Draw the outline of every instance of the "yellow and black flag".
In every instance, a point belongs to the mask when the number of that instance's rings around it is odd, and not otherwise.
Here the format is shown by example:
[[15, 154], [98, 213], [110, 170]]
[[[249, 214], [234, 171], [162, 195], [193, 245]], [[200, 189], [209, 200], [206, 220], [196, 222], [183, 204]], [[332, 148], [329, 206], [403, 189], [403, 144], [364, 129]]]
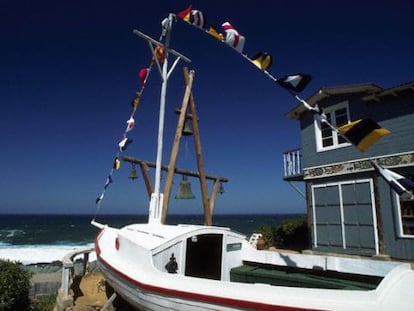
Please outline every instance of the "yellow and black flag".
[[350, 142], [356, 146], [360, 151], [365, 151], [372, 145], [382, 137], [389, 134], [391, 132], [377, 124], [374, 120], [370, 119], [359, 119], [361, 120], [354, 121], [338, 128], [338, 132], [346, 138]]
[[267, 70], [271, 67], [272, 63], [272, 56], [269, 54], [265, 52], [260, 52], [250, 59], [254, 65], [256, 65], [259, 69], [263, 70]]

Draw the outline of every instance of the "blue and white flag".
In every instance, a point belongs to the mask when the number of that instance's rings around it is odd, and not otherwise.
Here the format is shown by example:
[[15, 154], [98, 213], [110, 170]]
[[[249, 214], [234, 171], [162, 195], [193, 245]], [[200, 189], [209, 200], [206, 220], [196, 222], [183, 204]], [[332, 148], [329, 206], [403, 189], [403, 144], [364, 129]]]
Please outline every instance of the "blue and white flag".
[[404, 194], [411, 196], [413, 195], [412, 192], [414, 189], [414, 182], [411, 180], [403, 176], [388, 169], [384, 168], [377, 164], [373, 161], [371, 161], [371, 163], [377, 172], [381, 175], [394, 191], [398, 193], [400, 196]]
[[104, 186], [105, 191], [109, 185], [113, 182], [112, 179], [112, 177], [110, 176], [108, 176], [106, 182]]
[[100, 206], [100, 204], [104, 197], [104, 191], [96, 200], [96, 205], [99, 206]]

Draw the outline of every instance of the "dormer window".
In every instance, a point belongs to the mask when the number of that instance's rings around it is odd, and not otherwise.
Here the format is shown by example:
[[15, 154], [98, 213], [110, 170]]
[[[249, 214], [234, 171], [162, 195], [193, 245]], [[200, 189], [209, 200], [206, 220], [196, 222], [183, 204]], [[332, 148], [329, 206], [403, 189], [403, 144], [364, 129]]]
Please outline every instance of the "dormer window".
[[[319, 152], [347, 146], [350, 144], [327, 124], [325, 122], [321, 122], [319, 118], [315, 118], [315, 131], [317, 147], [317, 151]], [[324, 109], [323, 108], [323, 112], [326, 116], [326, 120], [334, 127], [337, 128], [350, 122], [348, 101], [346, 101]]]

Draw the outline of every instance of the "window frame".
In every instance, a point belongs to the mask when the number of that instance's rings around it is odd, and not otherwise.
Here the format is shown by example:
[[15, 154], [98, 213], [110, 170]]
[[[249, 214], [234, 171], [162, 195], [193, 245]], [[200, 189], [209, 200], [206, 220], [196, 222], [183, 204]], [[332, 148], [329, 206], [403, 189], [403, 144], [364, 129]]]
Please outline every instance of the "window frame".
[[[341, 148], [346, 147], [351, 145], [349, 142], [345, 141], [341, 143], [338, 141], [340, 135], [335, 131], [331, 129], [332, 137], [331, 135], [333, 141], [331, 145], [327, 146], [323, 146], [323, 142], [321, 122], [319, 117], [315, 115], [314, 120], [315, 135], [316, 147], [317, 152], [321, 152]], [[346, 116], [348, 121], [347, 123], [351, 122], [349, 107], [349, 103], [350, 102], [346, 101], [341, 102], [326, 108], [322, 110], [325, 115], [330, 116], [331, 124], [336, 128], [336, 123], [335, 112], [341, 109], [346, 109]]]
[[[402, 207], [403, 207], [401, 203], [405, 201], [406, 202], [410, 201], [414, 203], [414, 200], [405, 199], [401, 198], [400, 197], [399, 195], [395, 193], [395, 200], [397, 204], [395, 205], [396, 207], [396, 211], [395, 211], [397, 216], [395, 220], [396, 222], [396, 226], [398, 229], [398, 238], [414, 239], [414, 231], [412, 234], [408, 234], [404, 232], [404, 223], [403, 216], [409, 216], [413, 218], [414, 218], [414, 214], [412, 215], [404, 215], [402, 212]], [[414, 213], [414, 209], [411, 207], [411, 213]], [[413, 221], [412, 219], [411, 222]]]

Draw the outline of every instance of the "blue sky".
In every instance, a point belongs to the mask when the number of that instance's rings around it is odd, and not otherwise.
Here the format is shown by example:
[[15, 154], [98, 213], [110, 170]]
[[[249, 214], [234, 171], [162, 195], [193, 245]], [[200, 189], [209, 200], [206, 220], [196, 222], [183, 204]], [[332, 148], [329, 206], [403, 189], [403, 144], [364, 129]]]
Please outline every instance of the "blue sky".
[[[95, 199], [102, 191], [127, 120], [131, 112], [130, 102], [139, 86], [138, 71], [149, 63], [150, 53], [146, 42], [131, 33], [134, 28], [157, 38], [160, 33], [160, 22], [170, 12], [177, 13], [191, 4], [186, 1], [17, 1], [3, 1], [0, 12], [0, 60], [1, 146], [0, 213], [95, 213]], [[198, 111], [205, 168], [207, 173], [229, 177], [230, 182], [224, 185], [226, 192], [217, 199], [215, 213], [292, 213], [305, 211], [304, 200], [282, 179], [283, 171], [282, 152], [300, 146], [299, 124], [286, 118], [286, 113], [297, 104], [292, 97], [231, 49], [183, 22], [176, 22], [173, 27], [171, 46], [193, 60], [190, 66], [196, 73], [193, 91]], [[412, 22], [413, 2], [398, 1], [190, 1], [194, 8], [203, 11], [208, 25], [217, 25], [229, 20], [246, 38], [244, 53], [250, 56], [261, 50], [273, 54], [273, 64], [270, 71], [276, 76], [300, 72], [312, 74], [313, 80], [302, 95], [305, 99], [321, 87], [372, 82], [386, 88], [413, 80], [414, 64], [414, 47]], [[155, 161], [160, 85], [160, 78], [152, 72], [135, 119], [137, 126], [128, 136], [135, 141], [123, 154]], [[123, 163], [101, 206], [101, 213], [147, 213], [148, 204], [142, 178], [134, 182], [127, 179], [131, 165]], [[181, 63], [172, 76], [168, 89], [166, 132], [164, 162], [168, 162], [174, 126], [178, 117], [172, 111], [181, 104], [184, 88]], [[179, 201], [171, 199], [170, 213], [201, 213], [201, 200]], [[196, 169], [192, 142], [188, 141], [187, 148], [182, 144], [178, 166], [190, 169]], [[195, 193], [199, 199], [198, 180], [190, 180]], [[178, 176], [174, 182], [173, 197], [180, 180]]]

